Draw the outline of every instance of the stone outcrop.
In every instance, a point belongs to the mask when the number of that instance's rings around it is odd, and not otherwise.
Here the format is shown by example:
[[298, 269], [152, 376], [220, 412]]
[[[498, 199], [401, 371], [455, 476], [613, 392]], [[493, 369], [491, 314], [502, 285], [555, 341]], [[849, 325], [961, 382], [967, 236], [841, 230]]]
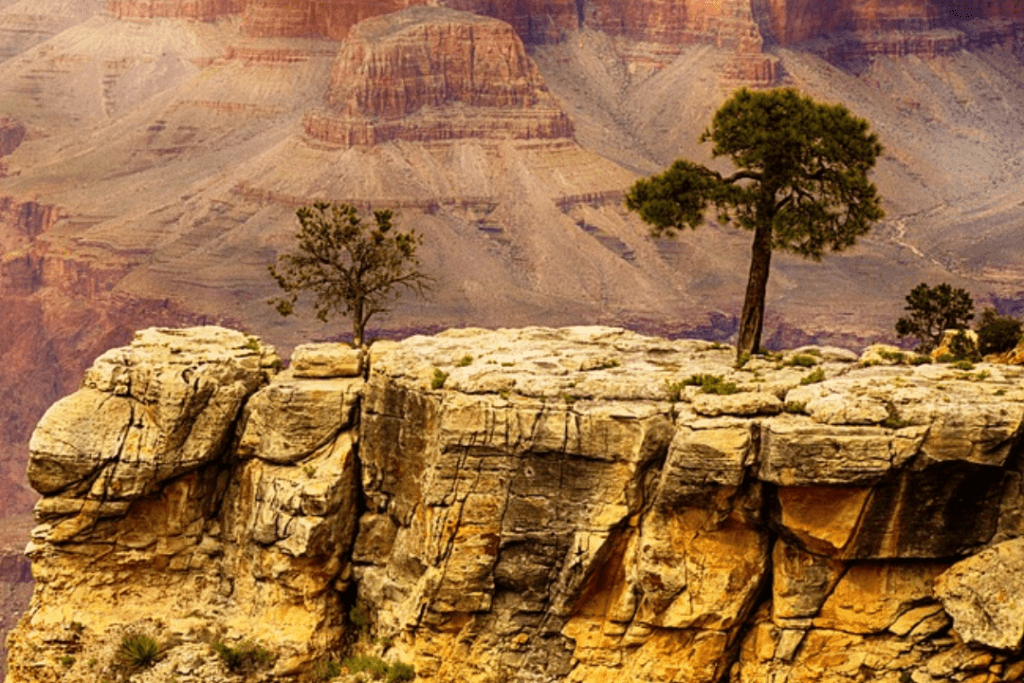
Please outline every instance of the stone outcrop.
[[371, 145], [391, 140], [429, 141], [469, 138], [526, 139], [566, 138], [572, 135], [571, 123], [547, 91], [543, 80], [511, 26], [499, 21], [442, 8], [415, 7], [356, 25], [335, 62], [326, 110], [306, 116], [306, 133], [316, 140], [342, 146]]
[[97, 360], [79, 392], [53, 406], [34, 435], [31, 481], [43, 494], [29, 551], [38, 583], [32, 605], [11, 638], [10, 681], [83, 681], [118, 672], [114, 650], [125, 633], [142, 630], [167, 642], [167, 654], [151, 674], [196, 682], [230, 678], [209, 644], [257, 643], [275, 656], [260, 675], [272, 681], [311, 675], [315, 662], [338, 657], [358, 626], [385, 643], [385, 658], [412, 662], [420, 680], [670, 682], [1020, 680], [1024, 542], [1024, 369], [986, 364], [969, 371], [942, 364], [880, 364], [839, 349], [813, 346], [735, 366], [733, 349], [708, 343], [650, 338], [610, 327], [490, 331], [469, 329], [373, 345], [369, 358], [340, 344], [299, 347], [286, 371], [260, 340], [222, 329], [151, 330]]

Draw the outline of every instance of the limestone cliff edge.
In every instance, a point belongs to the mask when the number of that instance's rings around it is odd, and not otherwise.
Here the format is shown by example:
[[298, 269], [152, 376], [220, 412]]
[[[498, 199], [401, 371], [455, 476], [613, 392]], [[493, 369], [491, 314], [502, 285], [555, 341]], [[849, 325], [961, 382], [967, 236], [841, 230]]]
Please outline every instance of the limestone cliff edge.
[[266, 681], [315, 680], [314, 664], [339, 657], [356, 635], [349, 610], [364, 614], [385, 658], [414, 663], [419, 680], [442, 682], [556, 681], [682, 683], [1020, 681], [1024, 675], [1024, 452], [1024, 368], [999, 365], [904, 364], [894, 349], [857, 355], [841, 349], [813, 346], [734, 365], [732, 349], [702, 341], [669, 341], [605, 327], [458, 330], [373, 345], [368, 354], [331, 343], [298, 347], [287, 369], [260, 339], [220, 328], [150, 329], [97, 359], [77, 392], [53, 405], [31, 438], [30, 482], [42, 494], [28, 551], [36, 583], [32, 604], [9, 639], [10, 683], [114, 680], [115, 649], [125, 634], [142, 630], [166, 644], [165, 657], [133, 681], [240, 681], [216, 656], [210, 643], [259, 643], [275, 660], [253, 676]]

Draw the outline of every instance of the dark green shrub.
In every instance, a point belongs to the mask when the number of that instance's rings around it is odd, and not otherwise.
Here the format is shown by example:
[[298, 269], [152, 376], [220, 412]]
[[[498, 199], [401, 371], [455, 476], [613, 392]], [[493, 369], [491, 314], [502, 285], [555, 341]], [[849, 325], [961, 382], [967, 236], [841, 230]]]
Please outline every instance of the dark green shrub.
[[879, 352], [879, 356], [886, 360], [897, 364], [901, 364], [905, 361], [906, 357], [904, 353], [899, 351], [893, 352], [894, 351], [881, 350]]
[[142, 670], [150, 667], [162, 658], [163, 650], [155, 638], [143, 633], [133, 632], [124, 636], [117, 650], [116, 655], [117, 660], [131, 670]]
[[919, 340], [918, 353], [928, 353], [938, 345], [945, 329], [966, 329], [973, 316], [973, 302], [967, 290], [952, 287], [946, 282], [930, 288], [926, 283], [921, 283], [906, 296], [907, 304], [904, 309], [909, 315], [898, 320], [895, 327], [898, 337], [912, 337]]
[[982, 355], [1003, 353], [1014, 348], [1020, 340], [1022, 335], [1022, 322], [1008, 316], [1002, 316], [992, 307], [986, 307], [982, 312], [976, 328], [979, 350]]
[[342, 671], [342, 665], [338, 662], [328, 659], [317, 661], [313, 669], [312, 676], [314, 681], [328, 681], [341, 675]]
[[406, 681], [411, 681], [416, 677], [415, 668], [411, 665], [401, 662], [395, 662], [390, 666], [386, 679], [387, 683], [398, 683]]
[[956, 361], [980, 361], [981, 359], [978, 349], [973, 340], [969, 338], [964, 330], [960, 330], [951, 339], [948, 346], [950, 353]]
[[435, 368], [431, 383], [432, 389], [440, 389], [444, 386], [449, 374], [444, 372], [439, 369]]
[[244, 641], [233, 647], [220, 642], [214, 643], [212, 647], [219, 656], [224, 664], [231, 672], [240, 673], [249, 673], [273, 664], [274, 656], [270, 651], [257, 644], [250, 641]]
[[816, 358], [807, 354], [796, 354], [786, 363], [791, 366], [806, 367], [811, 367], [817, 364], [818, 362]]
[[818, 368], [801, 379], [800, 384], [803, 385], [807, 385], [820, 382], [825, 379], [825, 374], [823, 368]]
[[700, 386], [702, 393], [723, 395], [734, 394], [738, 392], [736, 383], [727, 382], [720, 376], [704, 374], [693, 375], [684, 382], [688, 386]]
[[389, 669], [387, 663], [379, 657], [360, 654], [348, 656], [343, 662], [344, 666], [349, 669], [350, 673], [354, 674], [366, 672], [373, 680], [383, 679], [388, 675]]
[[473, 357], [470, 355], [464, 355], [456, 364], [457, 367], [465, 367], [473, 363]]

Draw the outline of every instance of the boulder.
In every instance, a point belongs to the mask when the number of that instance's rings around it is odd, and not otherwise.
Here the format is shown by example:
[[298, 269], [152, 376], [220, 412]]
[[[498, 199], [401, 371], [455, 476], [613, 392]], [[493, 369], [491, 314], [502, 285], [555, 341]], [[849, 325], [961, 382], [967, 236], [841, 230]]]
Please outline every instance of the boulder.
[[1005, 650], [1019, 650], [1024, 636], [1024, 537], [1001, 543], [955, 564], [935, 580], [934, 591], [947, 613], [952, 617], [955, 630], [965, 641]]

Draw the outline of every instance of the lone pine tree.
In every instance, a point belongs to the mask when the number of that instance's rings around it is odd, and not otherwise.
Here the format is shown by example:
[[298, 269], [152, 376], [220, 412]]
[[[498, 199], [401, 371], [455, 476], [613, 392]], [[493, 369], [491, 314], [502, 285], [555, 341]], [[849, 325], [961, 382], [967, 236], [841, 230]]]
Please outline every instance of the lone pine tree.
[[760, 346], [772, 250], [782, 250], [818, 261], [826, 251], [840, 251], [849, 247], [884, 216], [875, 185], [867, 179], [882, 148], [867, 122], [852, 115], [844, 106], [818, 103], [790, 88], [757, 92], [741, 89], [720, 108], [699, 141], [713, 141], [712, 155], [729, 157], [737, 170], [727, 177], [703, 165], [680, 159], [662, 174], [637, 181], [627, 193], [626, 205], [650, 225], [653, 236], [672, 236], [685, 227], [698, 228], [713, 205], [720, 223], [731, 222], [754, 233], [748, 281], [739, 325], [737, 357], [757, 351]]

